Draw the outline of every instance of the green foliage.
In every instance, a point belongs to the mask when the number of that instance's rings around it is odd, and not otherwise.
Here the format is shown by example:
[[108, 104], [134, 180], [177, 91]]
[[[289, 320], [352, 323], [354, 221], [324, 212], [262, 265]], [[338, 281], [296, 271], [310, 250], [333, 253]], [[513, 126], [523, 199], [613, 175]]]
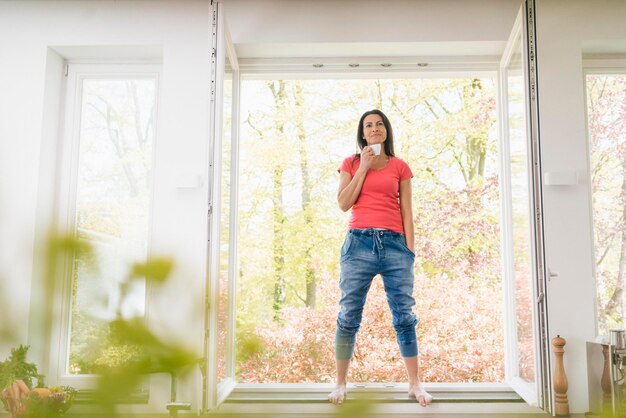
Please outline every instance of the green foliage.
[[[336, 406], [332, 412], [324, 413], [323, 417], [336, 418], [376, 418], [381, 416], [381, 414], [375, 410], [376, 403], [372, 399], [368, 399], [366, 396], [350, 395], [343, 404]], [[211, 412], [210, 416], [213, 418], [232, 418], [234, 414], [230, 413]], [[270, 414], [254, 413], [254, 418], [277, 418], [275, 413]]]
[[236, 336], [237, 340], [237, 350], [236, 355], [238, 359], [247, 360], [264, 350], [264, 340], [255, 333], [254, 326], [251, 324], [246, 324], [239, 322], [237, 324], [237, 332]]
[[97, 367], [101, 367], [109, 361], [106, 359], [112, 355], [107, 346], [107, 342], [109, 331], [106, 321], [96, 318], [90, 316], [78, 309], [74, 309], [72, 313], [73, 326], [71, 340], [70, 365], [71, 371], [86, 374], [93, 374], [97, 372]]
[[[54, 418], [62, 416], [71, 406], [77, 391], [73, 388], [68, 386], [57, 386], [46, 389], [41, 389], [42, 393], [36, 390], [32, 390], [28, 393], [26, 398], [17, 399], [13, 398], [13, 402], [21, 402], [24, 409], [24, 414], [19, 416], [26, 418]], [[44, 384], [43, 376], [38, 373], [36, 365], [26, 361], [26, 357], [29, 346], [20, 345], [18, 348], [12, 349], [10, 357], [6, 360], [0, 363], [0, 389], [4, 389], [14, 384], [17, 380], [21, 380], [30, 390], [33, 386], [33, 379], [37, 379], [37, 388], [43, 388]], [[24, 391], [28, 391], [25, 387]], [[26, 392], [22, 392], [25, 396]]]
[[[119, 316], [107, 324], [108, 332], [106, 338], [106, 343], [98, 358], [94, 362], [93, 366], [98, 375], [98, 384], [96, 392], [96, 399], [104, 411], [112, 417], [116, 416], [116, 405], [120, 398], [134, 391], [145, 376], [152, 373], [168, 373], [172, 375], [176, 375], [199, 362], [197, 355], [177, 344], [164, 341], [156, 336], [147, 326], [144, 319], [140, 317], [125, 318]], [[137, 263], [133, 265], [126, 282], [121, 283], [121, 287], [141, 276], [154, 285], [164, 284], [173, 267], [172, 260], [164, 258], [156, 258], [144, 263]], [[120, 306], [125, 301], [120, 300]]]
[[33, 378], [37, 381], [38, 387], [42, 387], [44, 384], [44, 376], [38, 373], [37, 366], [33, 363], [27, 362], [26, 357], [29, 346], [20, 345], [19, 347], [12, 349], [9, 358], [1, 362], [0, 363], [0, 390], [3, 390], [12, 384], [17, 380], [22, 380], [29, 388], [33, 388]]
[[108, 349], [107, 361], [99, 367], [98, 384], [95, 396], [97, 401], [104, 411], [108, 412], [109, 416], [116, 416], [116, 405], [120, 399], [134, 391], [145, 376], [152, 373], [168, 373], [175, 376], [187, 368], [198, 363], [197, 357], [191, 352], [175, 344], [170, 344], [159, 339], [145, 325], [143, 320], [137, 318], [130, 320], [113, 320], [109, 325], [113, 344]]
[[[193, 364], [197, 361], [197, 357], [192, 353], [179, 346], [165, 343], [146, 327], [145, 322], [142, 318], [135, 318], [127, 320], [119, 319], [113, 321], [109, 324], [111, 335], [111, 340], [116, 346], [120, 347], [124, 346], [133, 347], [132, 352], [128, 354], [120, 366], [125, 368], [129, 364], [134, 364], [146, 373], [174, 373], [181, 368]], [[120, 367], [111, 367], [113, 369]]]
[[[178, 374], [197, 364], [199, 360], [196, 354], [176, 343], [164, 341], [148, 328], [143, 317], [123, 317], [121, 308], [128, 296], [128, 290], [132, 283], [145, 279], [146, 283], [156, 288], [166, 282], [174, 266], [172, 259], [162, 257], [156, 257], [146, 262], [137, 262], [132, 264], [124, 280], [119, 283], [119, 298], [117, 302], [116, 317], [109, 321], [89, 316], [85, 310], [78, 309], [74, 303], [72, 307], [73, 324], [70, 359], [70, 365], [83, 373], [98, 374], [98, 384], [94, 395], [103, 413], [110, 417], [117, 417], [117, 404], [121, 398], [135, 391], [144, 377], [152, 373], [161, 373]], [[63, 257], [72, 256], [77, 264], [81, 263], [93, 270], [97, 269], [99, 260], [91, 244], [76, 237], [54, 236], [49, 239], [46, 273], [48, 277], [46, 282], [52, 288], [56, 282], [57, 264]], [[29, 371], [33, 377], [38, 377], [35, 366], [24, 362], [27, 347], [22, 347], [11, 354], [14, 362], [28, 366], [25, 370]], [[74, 393], [64, 388], [62, 391], [66, 399], [73, 398]], [[38, 403], [41, 408], [38, 413], [42, 414], [48, 402], [57, 402], [53, 400]], [[73, 277], [73, 300], [76, 295], [77, 277]], [[17, 376], [29, 383], [28, 377], [18, 373], [12, 373], [11, 376]], [[55, 415], [32, 415], [36, 416], [57, 416]], [[37, 410], [35, 404], [33, 411]], [[60, 399], [60, 394], [55, 397]]]
[[56, 418], [64, 415], [72, 404], [77, 392], [74, 388], [67, 386], [50, 387], [50, 395], [44, 397], [35, 392], [30, 392], [28, 397], [26, 411], [23, 418]]
[[150, 281], [157, 283], [163, 283], [171, 273], [173, 266], [172, 260], [168, 258], [154, 258], [146, 263], [136, 263], [132, 265], [129, 277], [130, 279], [145, 278]]

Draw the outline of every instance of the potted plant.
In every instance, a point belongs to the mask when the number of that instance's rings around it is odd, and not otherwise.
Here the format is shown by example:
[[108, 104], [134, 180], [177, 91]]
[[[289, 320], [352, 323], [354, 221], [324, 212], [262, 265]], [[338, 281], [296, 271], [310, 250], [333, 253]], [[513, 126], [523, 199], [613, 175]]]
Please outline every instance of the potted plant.
[[[74, 398], [76, 390], [67, 386], [44, 388], [44, 376], [38, 373], [36, 365], [26, 361], [26, 356], [29, 346], [20, 345], [18, 348], [12, 349], [10, 357], [0, 363], [0, 398], [9, 414], [10, 418], [14, 417], [51, 418], [62, 416], [70, 407]], [[33, 387], [36, 379], [37, 386]]]

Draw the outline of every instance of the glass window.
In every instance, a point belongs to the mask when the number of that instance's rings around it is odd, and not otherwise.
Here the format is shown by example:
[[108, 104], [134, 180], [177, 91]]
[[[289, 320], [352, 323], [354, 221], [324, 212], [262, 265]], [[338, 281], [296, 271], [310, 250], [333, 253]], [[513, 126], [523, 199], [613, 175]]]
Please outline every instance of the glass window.
[[217, 353], [217, 378], [219, 383], [228, 376], [228, 349], [231, 349], [229, 342], [230, 338], [229, 313], [230, 288], [229, 284], [232, 259], [230, 238], [231, 230], [234, 226], [231, 217], [231, 175], [232, 131], [233, 86], [233, 72], [226, 57], [226, 65], [223, 84], [223, 102], [222, 111], [223, 123], [221, 133], [221, 168], [220, 231], [220, 242], [218, 294], [218, 309], [217, 326], [218, 330]]
[[522, 40], [521, 36], [516, 39], [508, 69], [506, 81], [507, 85], [508, 133], [509, 158], [511, 207], [512, 254], [513, 262], [512, 271], [515, 290], [515, 313], [517, 342], [518, 369], [515, 374], [527, 382], [535, 382], [535, 361], [533, 331], [533, 297], [531, 217], [531, 202], [529, 147], [528, 142], [524, 74], [522, 64]]
[[587, 74], [586, 79], [588, 131], [590, 162], [595, 255], [595, 272], [597, 291], [597, 311], [598, 333], [605, 336], [610, 329], [623, 329], [626, 324], [624, 320], [626, 316], [626, 271], [626, 108], [626, 74]]
[[75, 135], [73, 172], [75, 207], [74, 227], [77, 238], [91, 245], [98, 260], [97, 266], [93, 266], [84, 254], [75, 254], [72, 265], [71, 310], [67, 374], [94, 374], [101, 367], [113, 366], [133, 355], [132, 349], [118, 344], [110, 339], [107, 323], [115, 318], [143, 317], [145, 313], [145, 282], [140, 280], [126, 281], [132, 262], [147, 261], [150, 223], [156, 95], [156, 78], [112, 77], [79, 77], [75, 78], [79, 92], [75, 112], [80, 124]]

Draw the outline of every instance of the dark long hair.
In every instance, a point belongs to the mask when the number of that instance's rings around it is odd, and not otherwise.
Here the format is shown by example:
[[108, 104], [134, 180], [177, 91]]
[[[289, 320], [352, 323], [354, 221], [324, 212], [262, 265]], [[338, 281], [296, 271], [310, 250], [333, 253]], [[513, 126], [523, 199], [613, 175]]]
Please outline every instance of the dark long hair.
[[[370, 115], [375, 114], [381, 116], [382, 120], [387, 132], [387, 136], [384, 144], [384, 148], [386, 155], [390, 156], [394, 156], [393, 131], [389, 120], [385, 114], [381, 111], [377, 109], [373, 109], [364, 113], [361, 117], [358, 124], [357, 137], [357, 144], [360, 150], [367, 146], [367, 142], [364, 137], [364, 130], [363, 123], [365, 118]], [[360, 154], [359, 153], [355, 154], [355, 158], [360, 158]]]

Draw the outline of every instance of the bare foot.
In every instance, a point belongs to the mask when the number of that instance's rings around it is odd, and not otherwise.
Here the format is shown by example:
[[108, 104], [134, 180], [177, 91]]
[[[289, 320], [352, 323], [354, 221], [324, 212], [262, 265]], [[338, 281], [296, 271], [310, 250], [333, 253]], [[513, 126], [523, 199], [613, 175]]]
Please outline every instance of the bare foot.
[[432, 402], [432, 396], [427, 392], [423, 388], [419, 382], [409, 388], [408, 395], [414, 398], [419, 402], [421, 406], [426, 406]]
[[335, 389], [328, 395], [328, 400], [332, 403], [336, 405], [342, 404], [344, 401], [347, 393], [346, 386], [345, 384], [341, 385], [337, 385]]

